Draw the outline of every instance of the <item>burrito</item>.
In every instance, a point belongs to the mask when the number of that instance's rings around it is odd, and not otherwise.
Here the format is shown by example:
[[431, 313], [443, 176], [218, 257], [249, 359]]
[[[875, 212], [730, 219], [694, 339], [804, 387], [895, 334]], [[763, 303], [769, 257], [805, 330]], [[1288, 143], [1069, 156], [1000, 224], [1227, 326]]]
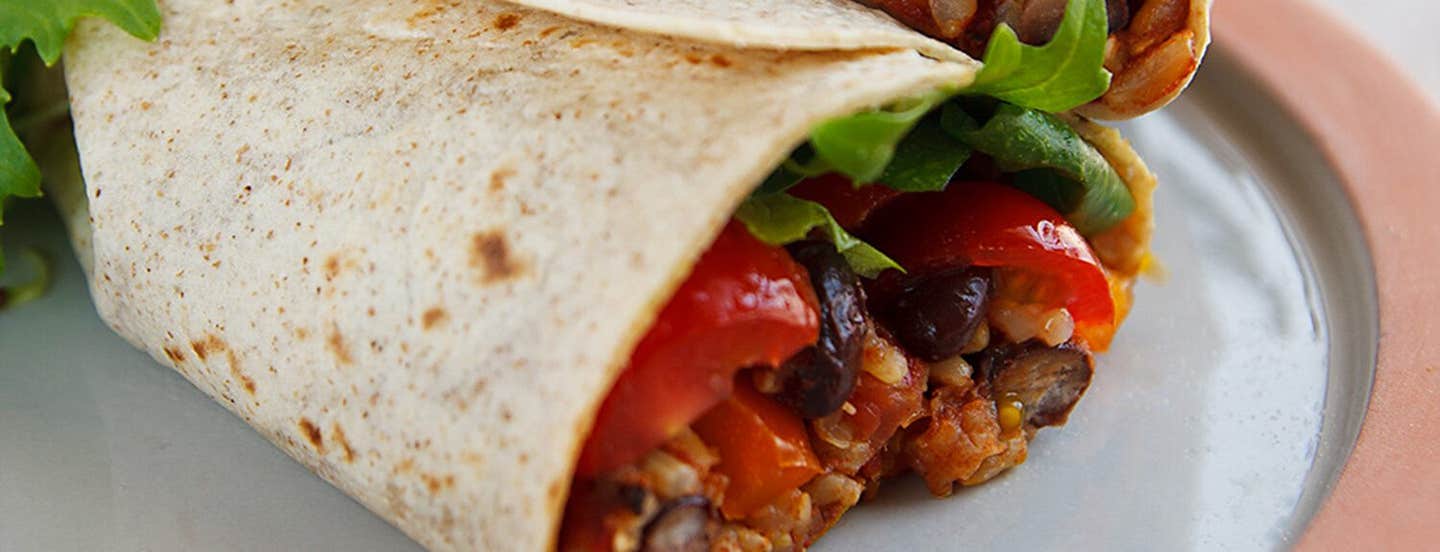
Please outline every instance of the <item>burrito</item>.
[[1148, 268], [1154, 177], [1119, 135], [1073, 112], [1106, 93], [1104, 1], [1075, 0], [1040, 47], [998, 34], [982, 62], [855, 2], [700, 2], [600, 2], [360, 0], [340, 6], [320, 0], [165, 0], [159, 39], [146, 43], [101, 20], [82, 20], [67, 44], [65, 72], [79, 168], [48, 168], [50, 191], [65, 212], [100, 315], [118, 334], [176, 371], [300, 462], [432, 550], [801, 550], [811, 545], [845, 512], [901, 474], [915, 473], [937, 497], [986, 481], [1023, 462], [1035, 431], [1066, 422], [1128, 310], [1135, 279]]

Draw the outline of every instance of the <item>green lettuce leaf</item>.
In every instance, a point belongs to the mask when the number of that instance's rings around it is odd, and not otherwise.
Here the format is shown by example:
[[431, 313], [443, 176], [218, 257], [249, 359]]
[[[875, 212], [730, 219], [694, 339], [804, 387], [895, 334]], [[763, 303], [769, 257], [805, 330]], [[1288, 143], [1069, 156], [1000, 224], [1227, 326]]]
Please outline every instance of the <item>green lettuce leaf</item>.
[[1112, 75], [1103, 68], [1105, 44], [1109, 34], [1105, 0], [1070, 0], [1062, 20], [1050, 42], [1038, 47], [1023, 44], [1013, 29], [1003, 23], [997, 27], [990, 37], [983, 60], [984, 64], [975, 81], [964, 93], [990, 96], [1021, 106], [1053, 113], [1067, 111], [1096, 99], [1108, 89]]
[[[46, 65], [53, 65], [60, 57], [65, 39], [81, 17], [100, 17], [110, 21], [137, 38], [152, 40], [158, 36], [161, 19], [155, 0], [0, 0], [0, 45], [4, 50], [0, 66], [0, 77], [7, 73], [10, 58], [29, 40]], [[7, 112], [0, 119], [0, 224], [3, 224], [3, 209], [15, 198], [31, 198], [40, 196], [40, 171], [12, 127]], [[11, 96], [0, 81], [0, 106], [10, 104]], [[4, 272], [3, 252], [0, 252], [0, 275]]]
[[902, 192], [919, 192], [942, 191], [971, 155], [971, 148], [942, 129], [940, 113], [936, 112], [924, 118], [896, 147], [892, 160], [885, 168], [879, 180], [883, 185]]
[[[0, 207], [11, 198], [23, 198], [38, 197], [40, 193], [39, 181], [40, 177], [39, 169], [10, 125], [8, 117], [0, 117]], [[11, 99], [10, 93], [0, 87], [0, 104], [8, 104]], [[0, 223], [3, 223], [3, 209], [0, 209]], [[0, 259], [0, 269], [3, 269], [3, 259]]]
[[157, 38], [161, 23], [161, 17], [155, 0], [0, 0], [0, 43], [12, 51], [16, 50], [22, 42], [29, 40], [33, 42], [38, 53], [47, 65], [53, 65], [60, 57], [65, 40], [78, 20], [83, 17], [98, 17], [108, 20], [133, 36], [149, 41]]
[[753, 195], [766, 195], [784, 192], [806, 178], [818, 176], [832, 171], [831, 167], [823, 160], [817, 157], [813, 149], [808, 142], [794, 150], [789, 157], [767, 177], [765, 181], [754, 191]]
[[816, 163], [809, 168], [823, 167], [848, 176], [858, 185], [878, 181], [895, 156], [897, 147], [925, 115], [954, 93], [947, 90], [938, 90], [928, 94], [900, 101], [885, 109], [868, 111], [824, 122], [811, 131], [809, 144], [814, 152]]
[[33, 249], [21, 248], [22, 259], [28, 260], [32, 267], [33, 274], [31, 278], [11, 286], [0, 287], [0, 311], [31, 301], [43, 295], [48, 289], [52, 280], [51, 263], [44, 255]]
[[942, 120], [946, 130], [976, 150], [991, 156], [1002, 171], [1015, 174], [1014, 184], [1060, 211], [1085, 236], [1103, 231], [1129, 216], [1135, 207], [1133, 197], [1117, 172], [1102, 155], [1067, 124], [1050, 114], [1001, 102], [983, 126], [978, 124], [956, 104], [947, 104]]
[[970, 156], [970, 149], [941, 130], [936, 117], [937, 107], [951, 95], [949, 91], [939, 90], [929, 94], [899, 102], [887, 109], [868, 111], [827, 121], [814, 129], [808, 142], [797, 148], [785, 162], [767, 177], [754, 194], [765, 195], [783, 192], [806, 178], [834, 172], [846, 175], [858, 186], [878, 182], [901, 191], [935, 191], [941, 189]]
[[887, 269], [903, 270], [897, 263], [873, 247], [845, 231], [822, 205], [782, 193], [759, 196], [752, 196], [737, 209], [735, 216], [758, 239], [772, 245], [782, 245], [806, 239], [817, 228], [830, 240], [856, 273], [868, 278], [874, 278]]

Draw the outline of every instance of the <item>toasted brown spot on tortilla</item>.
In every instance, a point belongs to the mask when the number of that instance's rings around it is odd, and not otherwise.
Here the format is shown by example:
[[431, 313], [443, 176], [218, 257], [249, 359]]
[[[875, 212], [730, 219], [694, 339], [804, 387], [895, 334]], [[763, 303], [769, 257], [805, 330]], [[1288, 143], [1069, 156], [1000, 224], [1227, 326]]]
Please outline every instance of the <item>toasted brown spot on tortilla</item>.
[[434, 2], [412, 14], [407, 18], [407, 22], [414, 25], [426, 19], [445, 11], [446, 7], [443, 3], [438, 2]]
[[440, 529], [442, 533], [447, 535], [447, 543], [453, 542], [448, 535], [453, 529], [456, 521], [452, 510], [447, 507], [442, 513], [442, 517], [440, 523]]
[[324, 452], [324, 445], [323, 436], [319, 428], [307, 418], [302, 418], [298, 421], [298, 426], [306, 440], [319, 452]]
[[461, 454], [461, 460], [470, 465], [478, 473], [482, 472], [485, 462], [485, 457], [479, 453], [468, 451]]
[[414, 466], [414, 462], [413, 459], [408, 458], [396, 464], [392, 471], [396, 474], [406, 473], [412, 470]]
[[165, 347], [164, 352], [171, 361], [177, 365], [184, 362], [184, 356], [182, 351], [174, 347]]
[[199, 359], [203, 361], [207, 359], [208, 355], [214, 352], [225, 350], [227, 347], [224, 341], [213, 335], [207, 335], [205, 339], [193, 341], [190, 346]]
[[552, 26], [544, 29], [539, 33], [539, 37], [545, 38], [557, 31], [561, 28], [557, 26]]
[[510, 245], [503, 233], [497, 230], [487, 231], [473, 235], [470, 256], [470, 267], [482, 270], [482, 282], [487, 284], [512, 278], [516, 276], [522, 271], [522, 267], [513, 257]]
[[554, 504], [559, 502], [564, 499], [565, 488], [564, 484], [559, 480], [553, 480], [547, 489], [547, 498]]
[[227, 349], [226, 354], [231, 373], [236, 382], [240, 384], [245, 391], [253, 396], [256, 392], [256, 385], [253, 379], [247, 375], [241, 370], [237, 357], [233, 350]]
[[393, 482], [388, 482], [386, 486], [385, 496], [386, 504], [391, 514], [398, 518], [403, 519], [409, 517], [410, 511], [405, 501], [404, 490], [397, 484]]
[[436, 494], [442, 489], [448, 489], [453, 487], [455, 479], [454, 475], [447, 475], [440, 477], [429, 474], [421, 474], [420, 477], [431, 494]]
[[332, 441], [339, 446], [343, 454], [344, 461], [347, 463], [353, 463], [354, 459], [354, 453], [341, 427], [337, 423], [332, 425]]
[[328, 280], [332, 280], [339, 275], [341, 267], [339, 256], [338, 254], [327, 257], [323, 265], [325, 278]]
[[509, 168], [501, 168], [492, 173], [490, 179], [489, 189], [494, 192], [502, 191], [505, 187], [507, 179], [515, 174], [516, 170]]
[[309, 335], [309, 330], [303, 327], [297, 327], [294, 331], [296, 338], [300, 340], [304, 340], [308, 339]]
[[445, 322], [448, 318], [448, 313], [442, 307], [433, 307], [422, 313], [422, 325], [423, 329], [427, 330], [431, 329], [438, 324]]
[[731, 67], [734, 63], [722, 54], [716, 54], [711, 57], [711, 63], [717, 66], [722, 67]]
[[353, 360], [347, 347], [344, 338], [337, 327], [332, 329], [331, 333], [327, 340], [328, 346], [330, 350], [340, 364], [345, 365], [353, 364]]
[[684, 59], [688, 62], [692, 64], [699, 64], [704, 61], [702, 57], [696, 54], [692, 53], [688, 53], [684, 55]]
[[496, 17], [493, 24], [494, 28], [501, 31], [505, 31], [513, 28], [518, 25], [521, 19], [520, 14], [507, 12], [501, 14]]

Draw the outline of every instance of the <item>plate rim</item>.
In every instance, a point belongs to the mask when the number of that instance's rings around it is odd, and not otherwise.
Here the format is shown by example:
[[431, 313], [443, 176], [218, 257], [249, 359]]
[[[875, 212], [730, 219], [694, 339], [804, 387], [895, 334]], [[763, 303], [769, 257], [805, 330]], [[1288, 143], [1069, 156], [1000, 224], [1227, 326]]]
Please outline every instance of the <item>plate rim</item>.
[[1299, 550], [1362, 549], [1420, 549], [1440, 540], [1440, 466], [1427, 460], [1440, 454], [1434, 428], [1440, 427], [1440, 342], [1433, 338], [1440, 335], [1440, 287], [1425, 279], [1440, 270], [1440, 256], [1434, 252], [1440, 241], [1440, 225], [1420, 207], [1440, 203], [1440, 107], [1397, 66], [1334, 14], [1305, 0], [1241, 0], [1218, 2], [1214, 14], [1216, 40], [1273, 95], [1310, 134], [1335, 171], [1359, 219], [1371, 251], [1379, 296], [1380, 337], [1372, 391], [1357, 441], [1332, 492], [1297, 543]]

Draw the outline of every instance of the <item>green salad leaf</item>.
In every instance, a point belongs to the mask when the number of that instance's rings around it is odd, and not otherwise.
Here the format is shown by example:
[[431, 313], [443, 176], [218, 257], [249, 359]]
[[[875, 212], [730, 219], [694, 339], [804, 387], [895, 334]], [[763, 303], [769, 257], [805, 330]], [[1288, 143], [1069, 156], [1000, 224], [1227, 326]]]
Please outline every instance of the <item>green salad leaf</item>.
[[133, 36], [149, 41], [157, 38], [161, 23], [161, 17], [155, 0], [0, 0], [0, 43], [13, 51], [24, 41], [31, 40], [47, 65], [52, 65], [59, 59], [65, 41], [77, 21], [83, 17], [98, 17], [108, 20]]
[[1096, 99], [1108, 89], [1112, 75], [1103, 68], [1105, 44], [1108, 37], [1108, 22], [1105, 0], [1069, 0], [1061, 22], [1050, 42], [1038, 47], [1023, 44], [1013, 29], [1005, 24], [999, 25], [991, 35], [983, 59], [984, 64], [975, 81], [964, 93], [991, 96], [1020, 106], [1051, 112], [1067, 111]]
[[796, 149], [782, 165], [772, 172], [757, 190], [756, 196], [783, 192], [806, 178], [833, 172], [844, 174], [858, 186], [879, 182], [901, 191], [932, 191], [942, 189], [969, 156], [969, 148], [942, 132], [932, 114], [939, 112], [937, 107], [953, 94], [949, 90], [936, 90], [931, 93], [901, 101], [885, 109], [867, 111], [830, 120], [813, 129], [809, 141]]
[[22, 304], [33, 300], [41, 296], [48, 290], [52, 280], [51, 263], [44, 255], [33, 249], [26, 248], [21, 250], [22, 258], [29, 261], [33, 268], [33, 275], [29, 280], [10, 286], [0, 288], [0, 312], [7, 307]]
[[[13, 198], [39, 197], [40, 193], [39, 183], [40, 177], [39, 169], [12, 128], [8, 117], [0, 117], [0, 207]], [[5, 52], [0, 60], [0, 76], [8, 72], [11, 53]], [[0, 88], [0, 105], [8, 105], [12, 98], [7, 90]], [[3, 208], [0, 208], [0, 224], [3, 223]], [[3, 270], [3, 259], [0, 259], [0, 270]]]
[[833, 170], [824, 160], [817, 157], [814, 151], [807, 142], [796, 149], [780, 166], [775, 169], [755, 191], [753, 195], [765, 195], [784, 192], [806, 178], [823, 175]]
[[942, 191], [971, 155], [971, 148], [945, 131], [942, 127], [940, 110], [921, 120], [911, 132], [898, 145], [891, 161], [885, 168], [879, 180], [883, 185], [902, 192]]
[[899, 144], [923, 118], [954, 93], [947, 90], [938, 90], [924, 95], [900, 101], [884, 109], [867, 111], [826, 121], [812, 130], [809, 143], [819, 164], [810, 168], [825, 167], [850, 177], [857, 185], [876, 182], [891, 163]]
[[827, 237], [856, 273], [872, 279], [885, 270], [893, 268], [903, 270], [897, 263], [876, 249], [845, 231], [823, 205], [782, 193], [754, 196], [748, 199], [736, 210], [735, 217], [758, 239], [771, 245], [782, 245], [806, 239], [817, 228]]
[[[113, 23], [137, 38], [152, 40], [158, 36], [161, 19], [155, 0], [0, 0], [0, 58], [0, 77], [8, 72], [9, 61], [26, 41], [31, 42], [46, 65], [52, 65], [58, 61], [66, 38], [81, 17], [101, 17]], [[3, 208], [14, 198], [31, 198], [40, 196], [40, 171], [20, 140], [10, 122], [8, 110], [0, 119], [0, 223], [3, 223]], [[9, 104], [12, 98], [4, 86], [8, 83], [0, 82], [0, 106]], [[3, 253], [0, 253], [0, 275], [4, 272]]]
[[1014, 184], [1060, 211], [1084, 235], [1092, 235], [1108, 228], [1129, 216], [1135, 207], [1134, 199], [1120, 176], [1103, 155], [1064, 122], [1050, 114], [1001, 102], [986, 122], [981, 126], [957, 104], [947, 104], [942, 120], [946, 130], [976, 150], [991, 156], [1002, 171], [1015, 173]]

